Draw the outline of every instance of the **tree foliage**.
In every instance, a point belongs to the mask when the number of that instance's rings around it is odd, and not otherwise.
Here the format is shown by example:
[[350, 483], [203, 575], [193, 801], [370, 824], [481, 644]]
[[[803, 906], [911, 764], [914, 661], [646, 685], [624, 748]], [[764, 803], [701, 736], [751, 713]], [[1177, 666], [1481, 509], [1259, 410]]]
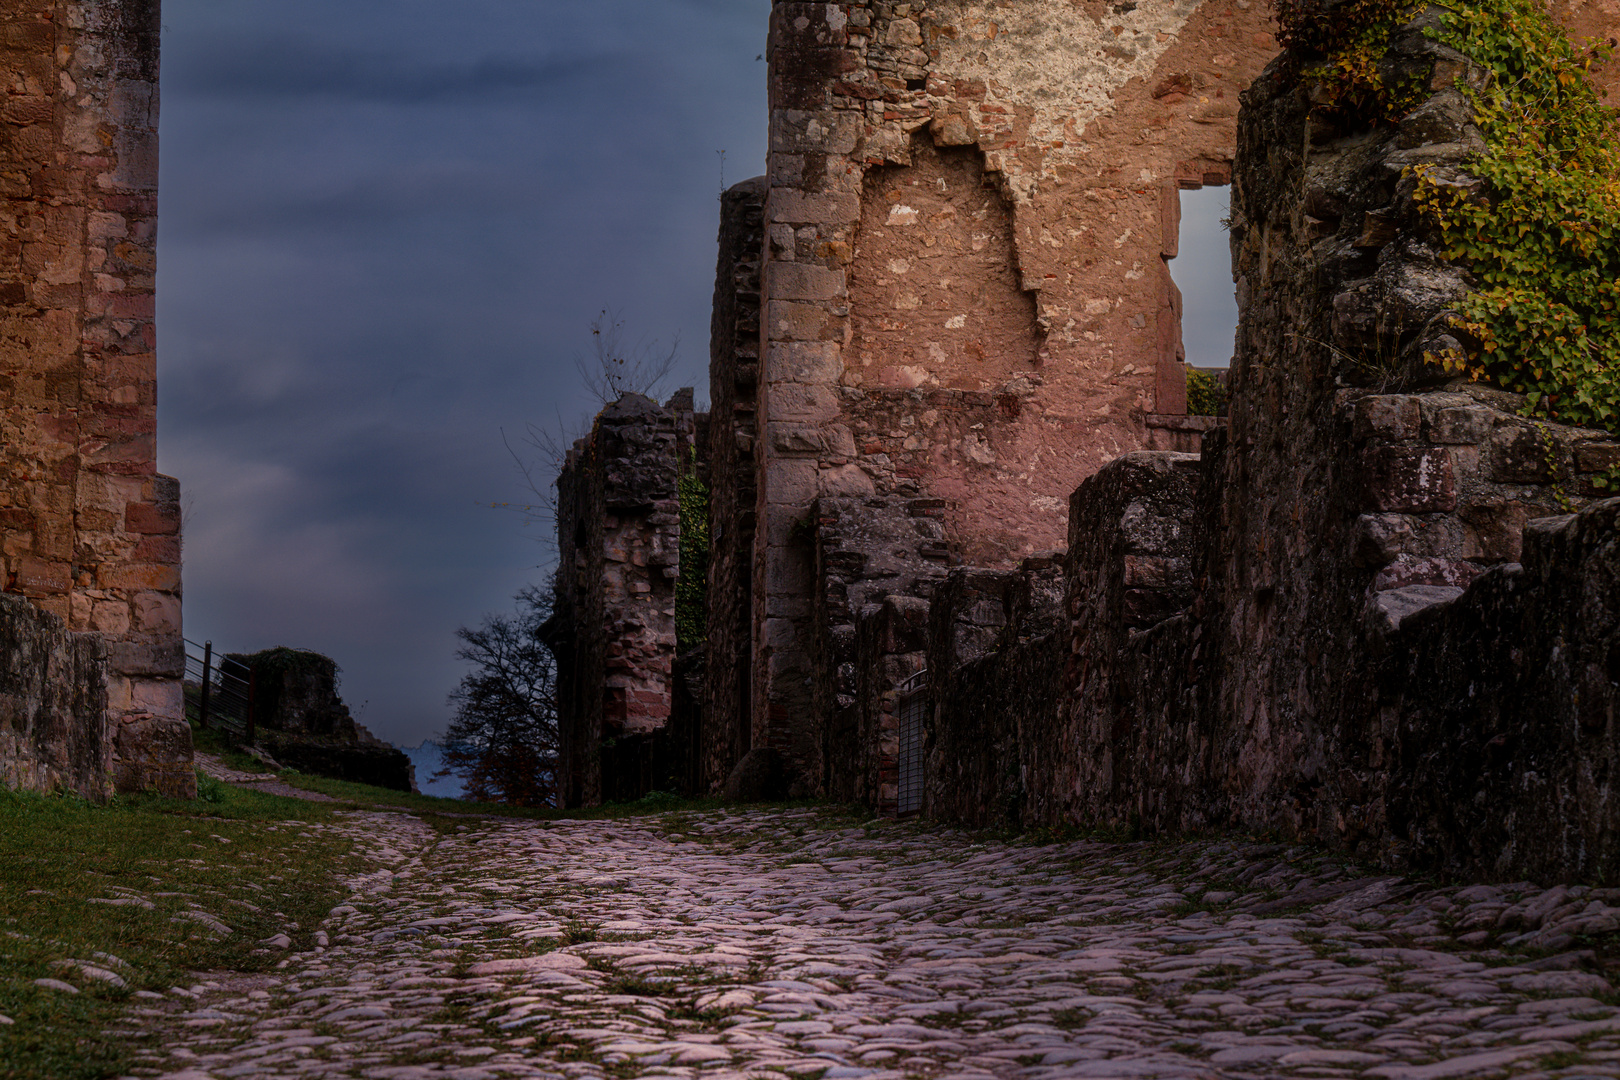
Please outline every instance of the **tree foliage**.
[[551, 613], [552, 600], [548, 591], [532, 586], [516, 595], [516, 610], [510, 614], [487, 616], [478, 628], [459, 627], [457, 656], [474, 666], [448, 698], [456, 713], [441, 739], [446, 768], [438, 775], [458, 774], [465, 782], [467, 799], [523, 806], [555, 805], [558, 746], [555, 657], [540, 637], [542, 626]]

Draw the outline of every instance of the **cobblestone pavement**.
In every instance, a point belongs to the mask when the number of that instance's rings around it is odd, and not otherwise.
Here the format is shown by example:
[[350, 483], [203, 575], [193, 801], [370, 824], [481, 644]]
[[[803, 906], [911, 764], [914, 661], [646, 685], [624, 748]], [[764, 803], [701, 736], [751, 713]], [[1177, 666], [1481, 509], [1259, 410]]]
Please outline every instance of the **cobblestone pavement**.
[[164, 1034], [141, 1073], [188, 1080], [234, 1077], [827, 1077], [1365, 1077], [1394, 1080], [1473, 1076], [1620, 1077], [1620, 1014], [1599, 958], [1574, 946], [1616, 930], [1620, 891], [1519, 886], [1443, 888], [1360, 873], [1319, 852], [1239, 842], [1029, 844], [994, 842], [924, 825], [870, 824], [806, 809], [543, 823], [485, 820], [437, 831], [409, 814], [356, 813], [344, 825], [374, 860], [307, 950], [270, 975], [212, 978], [137, 1005], [137, 1019]]

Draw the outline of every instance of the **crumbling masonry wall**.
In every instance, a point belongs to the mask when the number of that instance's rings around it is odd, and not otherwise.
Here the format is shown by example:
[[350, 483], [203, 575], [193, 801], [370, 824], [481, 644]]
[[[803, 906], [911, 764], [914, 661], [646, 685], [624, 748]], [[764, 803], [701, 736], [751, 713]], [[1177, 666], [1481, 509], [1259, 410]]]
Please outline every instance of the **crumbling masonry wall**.
[[769, 49], [771, 126], [765, 228], [758, 537], [752, 593], [756, 664], [751, 715], [753, 745], [781, 746], [813, 787], [829, 713], [817, 699], [816, 612], [785, 601], [815, 594], [813, 548], [799, 541], [817, 498], [938, 499], [955, 558], [1001, 567], [1063, 543], [1066, 496], [1104, 462], [1147, 444], [1186, 443], [1163, 419], [1185, 413], [1178, 300], [1165, 260], [1175, 254], [1180, 189], [1229, 180], [1238, 94], [1276, 49], [1267, 13], [1249, 0], [1146, 0], [1133, 4], [1079, 5], [1068, 0], [777, 2], [773, 8]]
[[156, 0], [6, 0], [0, 4], [0, 58], [8, 78], [0, 108], [0, 563], [4, 587], [63, 620], [72, 631], [97, 631], [107, 639], [107, 707], [75, 717], [84, 737], [107, 740], [108, 765], [98, 781], [78, 773], [71, 784], [88, 795], [153, 787], [173, 796], [195, 793], [189, 733], [183, 721], [179, 493], [177, 481], [156, 474], [154, 285], [156, 240], [159, 10]]
[[[1455, 82], [1477, 77], [1464, 59], [1425, 38], [1420, 23], [1397, 35], [1387, 67], [1429, 81], [1432, 98], [1397, 124], [1373, 128], [1317, 111], [1284, 57], [1245, 93], [1235, 180], [1233, 240], [1241, 315], [1229, 431], [1206, 435], [1202, 459], [1155, 452], [1124, 457], [1082, 484], [1072, 500], [1063, 667], [1056, 711], [1029, 704], [1035, 744], [1021, 750], [1001, 802], [1023, 823], [1110, 823], [1150, 830], [1238, 824], [1316, 838], [1395, 867], [1424, 867], [1462, 875], [1597, 880], [1614, 876], [1620, 833], [1607, 779], [1617, 763], [1611, 726], [1620, 670], [1613, 668], [1616, 501], [1564, 516], [1595, 495], [1590, 478], [1620, 454], [1610, 435], [1526, 420], [1517, 398], [1445, 379], [1422, 358], [1448, 346], [1448, 313], [1469, 286], [1462, 270], [1438, 259], [1427, 223], [1415, 212], [1407, 165], [1428, 162], [1459, 184], [1478, 136]], [[936, 647], [929, 657], [951, 688], [933, 737], [967, 755], [975, 744], [957, 734], [976, 710], [1003, 716], [1019, 653], [956, 665]], [[966, 821], [994, 817], [994, 792], [937, 807]]]
[[558, 780], [563, 806], [586, 806], [637, 796], [665, 784], [673, 765], [668, 728], [674, 700], [675, 583], [679, 575], [680, 540], [677, 483], [682, 462], [690, 462], [699, 431], [689, 388], [663, 406], [639, 394], [627, 393], [598, 414], [591, 432], [569, 451], [559, 480], [557, 517], [559, 564], [555, 581], [555, 611], [545, 630], [559, 666], [558, 709], [562, 756]]
[[705, 659], [700, 745], [693, 786], [704, 794], [718, 788], [751, 745], [750, 691], [753, 654], [751, 633], [753, 548], [757, 521], [756, 448], [758, 435], [756, 403], [759, 368], [760, 263], [763, 245], [764, 179], [758, 178], [734, 186], [723, 195], [715, 291], [710, 336], [710, 421], [707, 454], [710, 490]]

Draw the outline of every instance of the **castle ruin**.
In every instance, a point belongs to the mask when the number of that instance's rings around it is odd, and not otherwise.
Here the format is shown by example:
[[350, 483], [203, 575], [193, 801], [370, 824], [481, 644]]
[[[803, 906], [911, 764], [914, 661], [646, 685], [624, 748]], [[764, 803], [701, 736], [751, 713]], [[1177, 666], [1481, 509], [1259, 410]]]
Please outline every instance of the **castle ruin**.
[[[578, 446], [563, 473], [558, 612], [566, 612], [565, 793], [571, 804], [634, 796], [651, 788], [833, 796], [965, 822], [1165, 829], [1236, 825], [1314, 837], [1393, 865], [1578, 879], [1613, 874], [1618, 809], [1608, 793], [1615, 695], [1612, 515], [1593, 479], [1620, 459], [1611, 435], [1527, 419], [1513, 396], [1445, 378], [1422, 358], [1447, 347], [1448, 315], [1470, 287], [1464, 271], [1440, 260], [1403, 177], [1414, 164], [1461, 170], [1479, 138], [1456, 84], [1473, 77], [1467, 60], [1409, 28], [1384, 60], [1429, 94], [1400, 124], [1326, 123], [1278, 53], [1267, 10], [1245, 2], [777, 2], [771, 15], [769, 172], [725, 193], [711, 350], [711, 412], [622, 401]], [[1230, 183], [1238, 326], [1230, 420], [1187, 416], [1178, 295], [1170, 276], [1183, 188]], [[711, 488], [707, 639], [701, 653], [679, 658], [664, 616], [680, 550], [672, 486], [685, 458], [645, 456], [686, 430]], [[1589, 4], [1562, 13], [1574, 33], [1608, 32], [1616, 13]]]

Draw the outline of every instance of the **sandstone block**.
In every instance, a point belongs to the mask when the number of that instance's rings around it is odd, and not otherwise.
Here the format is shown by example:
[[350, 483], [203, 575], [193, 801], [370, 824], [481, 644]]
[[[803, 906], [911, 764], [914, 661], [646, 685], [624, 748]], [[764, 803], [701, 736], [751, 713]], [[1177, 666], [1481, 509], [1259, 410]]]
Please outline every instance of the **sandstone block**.
[[772, 462], [768, 467], [765, 482], [766, 500], [772, 504], [807, 505], [815, 498], [819, 490], [817, 464], [810, 460], [781, 460]]
[[1449, 603], [1462, 595], [1464, 590], [1456, 587], [1421, 585], [1411, 585], [1376, 594], [1372, 601], [1370, 613], [1376, 626], [1387, 633], [1398, 630], [1403, 622], [1412, 615], [1439, 604]]
[[1357, 400], [1354, 427], [1356, 437], [1362, 439], [1374, 437], [1395, 441], [1408, 441], [1417, 437], [1421, 427], [1420, 399], [1413, 395], [1374, 395]]
[[839, 424], [819, 425], [780, 422], [767, 424], [768, 432], [773, 450], [781, 454], [818, 456], [824, 458], [853, 458], [856, 453], [852, 434], [847, 426]]
[[1577, 445], [1574, 452], [1577, 469], [1582, 472], [1595, 472], [1607, 470], [1620, 464], [1620, 444], [1604, 442], [1594, 442]]
[[104, 564], [97, 572], [98, 585], [103, 588], [135, 591], [152, 590], [179, 593], [181, 586], [181, 572], [178, 566], [172, 565], [131, 563], [127, 564]]
[[841, 341], [843, 336], [843, 323], [824, 307], [818, 304], [771, 300], [768, 305], [767, 324], [771, 341]]
[[767, 370], [769, 378], [808, 384], [832, 384], [838, 382], [845, 370], [840, 345], [834, 341], [796, 341], [792, 342], [773, 342], [767, 349]]
[[193, 748], [189, 726], [175, 715], [136, 715], [119, 721], [114, 734], [113, 759], [114, 785], [119, 794], [152, 791], [169, 798], [196, 798], [196, 786]]
[[875, 487], [869, 475], [858, 466], [851, 464], [822, 470], [820, 477], [820, 494], [830, 497], [867, 497], [875, 494]]
[[767, 393], [767, 420], [771, 422], [789, 422], [819, 424], [837, 419], [840, 413], [837, 395], [831, 387], [797, 384], [771, 386]]
[[822, 193], [805, 192], [784, 188], [773, 188], [769, 195], [767, 213], [770, 221], [792, 224], [848, 225], [857, 222], [860, 216], [860, 200], [858, 195], [838, 192]]
[[1494, 411], [1484, 407], [1461, 407], [1439, 410], [1431, 420], [1430, 439], [1436, 443], [1451, 444], [1477, 444], [1483, 442], [1490, 435], [1494, 422]]
[[19, 559], [15, 587], [26, 596], [39, 597], [67, 593], [72, 585], [70, 565], [65, 562], [51, 561], [31, 556]]
[[[112, 670], [128, 675], [163, 675], [177, 678], [184, 674], [185, 660], [183, 643], [176, 638], [169, 641], [116, 641], [108, 643], [108, 663]], [[172, 710], [165, 711], [165, 715], [181, 715], [178, 702], [169, 702], [166, 695], [161, 701], [173, 705]], [[142, 705], [142, 687], [138, 684], [135, 688], [137, 706]], [[162, 686], [174, 686], [173, 694], [178, 694], [178, 683], [163, 682]], [[149, 707], [155, 705], [155, 701], [148, 700], [143, 703]]]
[[773, 299], [791, 301], [827, 301], [846, 295], [845, 273], [839, 270], [831, 270], [816, 264], [773, 261], [767, 264], [766, 275], [768, 293]]
[[1512, 483], [1545, 483], [1556, 479], [1559, 454], [1557, 446], [1539, 426], [1527, 424], [1512, 424], [1498, 429], [1487, 443], [1491, 477], [1498, 481]]
[[125, 509], [125, 528], [131, 533], [178, 535], [181, 524], [181, 509], [178, 503], [155, 504], [149, 503], [130, 503]]
[[130, 606], [133, 611], [137, 629], [148, 634], [178, 637], [181, 632], [181, 599], [171, 593], [147, 591], [135, 594]]
[[1374, 447], [1363, 451], [1364, 488], [1369, 508], [1383, 512], [1448, 512], [1456, 508], [1455, 480], [1450, 455], [1445, 449], [1410, 447]]

